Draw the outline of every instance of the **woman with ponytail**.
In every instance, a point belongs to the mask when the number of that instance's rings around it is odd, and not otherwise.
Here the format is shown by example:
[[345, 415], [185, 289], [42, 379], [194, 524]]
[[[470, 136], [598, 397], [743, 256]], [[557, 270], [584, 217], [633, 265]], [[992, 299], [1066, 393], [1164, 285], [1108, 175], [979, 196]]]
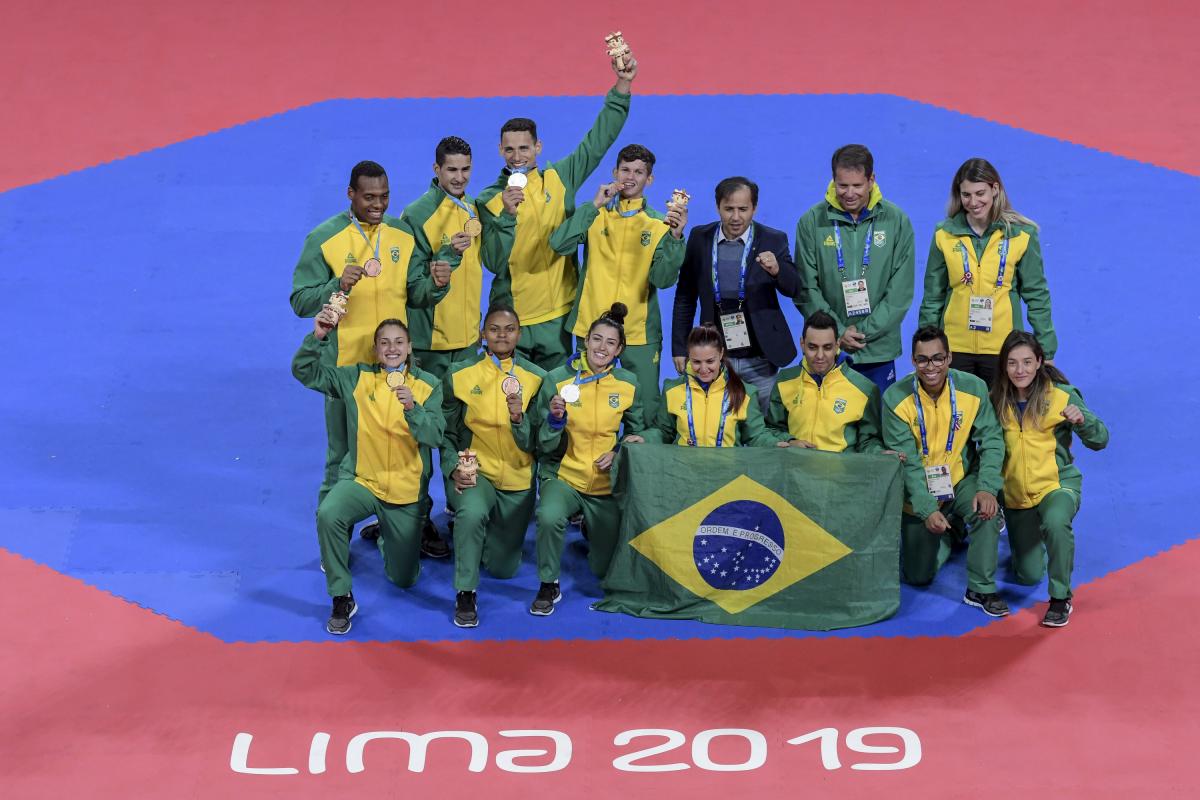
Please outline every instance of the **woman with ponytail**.
[[348, 453], [341, 465], [342, 476], [318, 505], [317, 528], [322, 564], [333, 609], [326, 626], [330, 634], [347, 634], [357, 607], [351, 591], [348, 533], [357, 522], [376, 515], [381, 531], [377, 540], [388, 580], [404, 589], [413, 585], [418, 577], [422, 527], [419, 503], [423, 490], [422, 475], [430, 461], [430, 448], [439, 445], [444, 431], [441, 383], [434, 377], [412, 365], [409, 330], [400, 319], [384, 319], [374, 332], [375, 363], [335, 367], [324, 351], [332, 345], [328, 334], [339, 324], [343, 313], [327, 304], [315, 317], [313, 332], [306, 336], [292, 363], [293, 374], [303, 385], [345, 404]]
[[618, 301], [589, 326], [582, 350], [570, 362], [547, 373], [538, 398], [539, 503], [536, 518], [536, 545], [540, 588], [530, 607], [530, 614], [548, 616], [562, 597], [559, 578], [566, 526], [571, 515], [582, 512], [584, 526], [589, 533], [589, 565], [596, 576], [604, 577], [616, 546], [620, 511], [613, 496], [610, 472], [623, 428], [625, 442], [643, 442], [643, 394], [633, 373], [614, 365], [626, 346], [624, 323], [628, 308]]
[[1021, 303], [1025, 303], [1029, 322], [1048, 359], [1053, 359], [1058, 344], [1052, 322], [1049, 290], [1044, 271], [1037, 224], [1014, 210], [996, 168], [983, 158], [972, 158], [962, 164], [952, 180], [946, 218], [935, 229], [925, 272], [924, 293], [919, 312], [919, 327], [937, 326], [946, 332], [953, 357], [951, 368], [980, 376], [989, 386], [1004, 364], [996, 357], [1010, 331], [1023, 329]]
[[754, 387], [743, 383], [728, 361], [721, 332], [711, 322], [692, 329], [687, 339], [687, 360], [683, 375], [664, 383], [658, 417], [658, 426], [664, 443], [699, 447], [776, 446], [779, 438], [767, 431]]
[[1041, 624], [1052, 628], [1067, 625], [1072, 611], [1071, 579], [1074, 559], [1073, 519], [1080, 507], [1082, 476], [1070, 448], [1073, 432], [1088, 449], [1101, 450], [1110, 438], [1106, 425], [1087, 408], [1080, 393], [1059, 370], [1047, 362], [1040, 342], [1031, 334], [1015, 330], [1006, 337], [999, 355], [1000, 369], [991, 391], [991, 400], [1004, 431], [1006, 450], [1003, 497], [1013, 568], [1018, 580], [1031, 586], [1040, 582], [1048, 567], [1050, 604]]

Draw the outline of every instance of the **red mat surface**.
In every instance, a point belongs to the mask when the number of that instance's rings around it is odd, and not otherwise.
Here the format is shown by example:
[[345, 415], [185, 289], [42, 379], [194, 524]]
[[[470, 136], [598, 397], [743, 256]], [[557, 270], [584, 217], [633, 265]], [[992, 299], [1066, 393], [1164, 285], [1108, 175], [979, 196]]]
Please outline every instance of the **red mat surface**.
[[610, 80], [585, 54], [600, 54], [604, 31], [622, 28], [644, 67], [637, 93], [887, 93], [900, 95], [1168, 167], [1200, 175], [1200, 87], [1193, 78], [1200, 70], [1200, 13], [1189, 3], [1014, 0], [994, 9], [947, 1], [916, 4], [866, 0], [842, 7], [812, 2], [758, 2], [731, 7], [667, 0], [632, 7], [610, 4], [576, 4], [568, 11], [555, 0], [532, 0], [519, 4], [460, 2], [449, 5], [399, 3], [350, 6], [309, 0], [173, 4], [139, 0], [48, 0], [33, 4], [6, 3], [0, 34], [0, 99], [8, 112], [0, 155], [0, 191], [328, 98], [600, 94]]
[[[8, 553], [0, 553], [8, 594], [21, 602], [0, 620], [4, 756], [0, 776], [7, 797], [315, 797], [348, 790], [359, 796], [463, 797], [484, 789], [493, 800], [565, 793], [606, 798], [634, 790], [662, 797], [718, 797], [741, 791], [782, 798], [820, 787], [823, 796], [957, 798], [986, 792], [1073, 797], [1191, 797], [1197, 784], [1189, 753], [1200, 737], [1194, 681], [1200, 646], [1180, 614], [1200, 602], [1200, 542], [1193, 542], [1104, 578], [1079, 592], [1077, 614], [1065, 630], [1040, 629], [1038, 608], [962, 638], [828, 640], [411, 644], [352, 643], [228, 645]], [[612, 766], [616, 757], [666, 741], [652, 737], [614, 746], [618, 732], [648, 728], [679, 730], [690, 744], [637, 764], [693, 764], [692, 739], [703, 730], [731, 728], [759, 731], [766, 744], [765, 764], [750, 771], [718, 772], [694, 767], [656, 774], [629, 774]], [[468, 746], [462, 741], [433, 741], [422, 772], [409, 771], [407, 745], [377, 740], [366, 747], [363, 772], [348, 773], [346, 751], [352, 736], [371, 731], [465, 731], [480, 733], [490, 745], [482, 772], [468, 772]], [[895, 762], [900, 755], [857, 755], [844, 744], [850, 730], [880, 726], [908, 728], [920, 738], [922, 757], [914, 767], [898, 771], [855, 770], [854, 763]], [[572, 739], [572, 756], [562, 771], [514, 775], [496, 766], [500, 750], [548, 748], [548, 739], [500, 737], [500, 730], [560, 730]], [[829, 726], [839, 729], [838, 770], [823, 767], [819, 742], [789, 746], [785, 741]], [[245, 767], [298, 769], [291, 775], [238, 774], [230, 765], [237, 733], [253, 735]], [[714, 764], [738, 764], [750, 757], [748, 743], [725, 735], [708, 752]], [[324, 773], [309, 772], [309, 744], [318, 731], [330, 734]], [[867, 745], [900, 745], [894, 736], [875, 736]], [[547, 764], [549, 757], [525, 757], [518, 764]]]

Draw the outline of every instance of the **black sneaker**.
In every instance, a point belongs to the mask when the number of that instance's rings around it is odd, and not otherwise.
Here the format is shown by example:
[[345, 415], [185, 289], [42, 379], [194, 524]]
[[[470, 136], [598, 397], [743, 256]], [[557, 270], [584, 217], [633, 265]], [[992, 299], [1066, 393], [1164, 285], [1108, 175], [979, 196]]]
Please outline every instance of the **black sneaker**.
[[1065, 599], [1051, 599], [1049, 605], [1048, 609], [1041, 623], [1044, 627], [1065, 627], [1069, 622], [1073, 607], [1070, 601]]
[[448, 545], [439, 535], [436, 528], [431, 521], [427, 520], [422, 531], [422, 539], [420, 547], [420, 551], [422, 555], [432, 558], [447, 558], [450, 554], [450, 549]]
[[456, 597], [456, 608], [453, 622], [456, 626], [462, 628], [472, 628], [478, 626], [479, 620], [477, 611], [476, 592], [472, 591], [459, 591]]
[[347, 633], [351, 627], [350, 619], [357, 613], [357, 605], [351, 593], [347, 595], [334, 597], [332, 611], [326, 627], [329, 633], [339, 635]]
[[542, 582], [537, 595], [531, 605], [529, 610], [531, 614], [541, 616], [548, 616], [554, 612], [554, 606], [563, 598], [558, 582]]
[[378, 522], [376, 522], [363, 527], [360, 532], [360, 537], [365, 540], [370, 541], [375, 541], [379, 539], [380, 535], [380, 526]]
[[983, 594], [968, 589], [963, 598], [963, 602], [968, 605], [980, 608], [988, 615], [994, 617], [1000, 617], [1007, 616], [1010, 612], [1009, 608], [1005, 601], [996, 593]]

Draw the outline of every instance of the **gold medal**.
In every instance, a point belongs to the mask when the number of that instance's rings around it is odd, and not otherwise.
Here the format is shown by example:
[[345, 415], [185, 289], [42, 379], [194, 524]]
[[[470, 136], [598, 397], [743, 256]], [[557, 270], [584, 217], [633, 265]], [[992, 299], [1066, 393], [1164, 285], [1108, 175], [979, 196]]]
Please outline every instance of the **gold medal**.
[[403, 370], [389, 371], [386, 376], [386, 382], [389, 387], [394, 389], [405, 384], [405, 373]]
[[478, 237], [482, 231], [482, 225], [479, 219], [474, 217], [467, 220], [463, 229], [465, 233], [473, 238]]
[[515, 172], [509, 175], [506, 186], [524, 189], [528, 183], [528, 179], [525, 174]]
[[365, 262], [364, 267], [365, 274], [370, 277], [376, 277], [381, 274], [382, 268], [381, 263], [378, 259], [372, 258]]
[[520, 394], [522, 388], [519, 380], [514, 376], [510, 375], [503, 380], [501, 386], [502, 393], [507, 397], [516, 394]]

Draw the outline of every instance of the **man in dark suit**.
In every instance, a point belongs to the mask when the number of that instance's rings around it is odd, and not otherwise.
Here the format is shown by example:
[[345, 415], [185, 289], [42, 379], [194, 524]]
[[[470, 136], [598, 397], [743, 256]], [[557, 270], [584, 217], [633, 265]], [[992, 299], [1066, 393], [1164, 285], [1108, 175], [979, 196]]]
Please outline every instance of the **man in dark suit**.
[[762, 411], [766, 414], [777, 371], [797, 358], [795, 343], [779, 304], [777, 294], [795, 299], [800, 285], [785, 232], [753, 222], [758, 200], [758, 185], [741, 176], [723, 179], [716, 187], [716, 202], [721, 221], [695, 227], [689, 236], [674, 302], [672, 326], [672, 352], [676, 368], [681, 374], [686, 367], [686, 342], [699, 304], [700, 324], [711, 322], [722, 331], [731, 365], [743, 380], [754, 385]]

